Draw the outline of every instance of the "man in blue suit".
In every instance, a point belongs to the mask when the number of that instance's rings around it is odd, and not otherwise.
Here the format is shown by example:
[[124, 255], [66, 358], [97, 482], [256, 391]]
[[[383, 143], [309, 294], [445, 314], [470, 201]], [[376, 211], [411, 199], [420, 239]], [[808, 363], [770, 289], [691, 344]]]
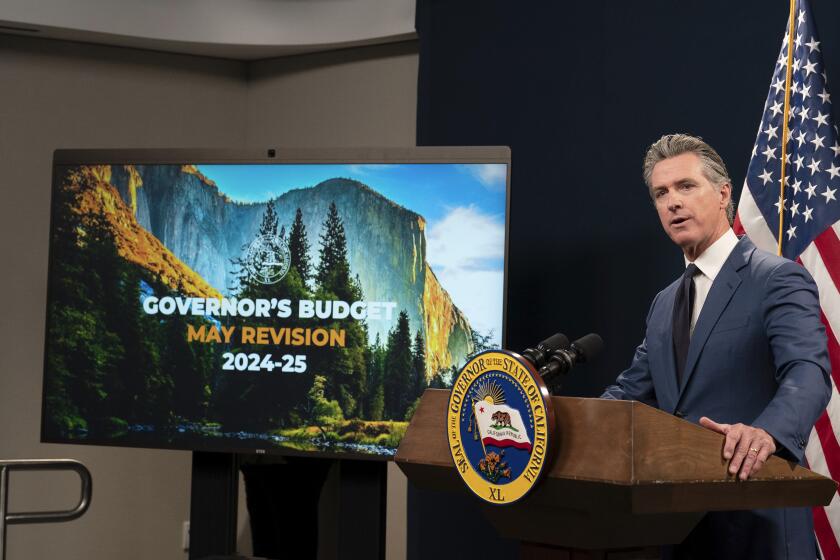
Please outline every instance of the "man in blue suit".
[[[645, 337], [631, 364], [603, 394], [603, 398], [638, 400], [726, 435], [722, 456], [729, 461], [729, 473], [744, 480], [759, 470], [772, 453], [801, 463], [810, 431], [827, 404], [831, 393], [826, 336], [820, 317], [817, 287], [807, 271], [796, 263], [757, 249], [747, 237], [738, 239], [731, 228], [733, 213], [731, 181], [719, 155], [701, 139], [681, 134], [664, 136], [649, 148], [644, 164], [644, 177], [665, 232], [684, 251], [686, 273], [655, 296], [648, 315]], [[698, 559], [815, 559], [816, 551], [810, 508], [709, 512], [682, 544], [662, 550], [665, 558]]]

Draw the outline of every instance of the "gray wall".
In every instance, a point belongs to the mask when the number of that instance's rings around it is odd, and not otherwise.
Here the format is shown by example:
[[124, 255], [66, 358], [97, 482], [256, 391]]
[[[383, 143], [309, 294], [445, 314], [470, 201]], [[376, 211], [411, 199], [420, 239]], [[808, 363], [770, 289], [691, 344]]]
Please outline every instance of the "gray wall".
[[[71, 523], [9, 527], [7, 560], [51, 558], [96, 560], [101, 559], [182, 560], [181, 525], [189, 516], [190, 453], [186, 452], [39, 444], [39, 437], [49, 215], [49, 197], [52, 151], [57, 148], [307, 146], [414, 145], [415, 133], [417, 58], [414, 44], [375, 47], [249, 64], [0, 35], [0, 254], [4, 263], [0, 277], [0, 293], [4, 296], [0, 330], [0, 459], [72, 457], [86, 463], [94, 478], [94, 502], [85, 517]], [[12, 476], [11, 510], [70, 507], [77, 498], [75, 475], [16, 474]], [[390, 478], [388, 558], [405, 557], [405, 482], [392, 469]]]
[[248, 146], [258, 147], [272, 144], [309, 147], [344, 146], [414, 146], [416, 141], [417, 63], [416, 44], [412, 42], [272, 60], [253, 63], [249, 66], [247, 137]]

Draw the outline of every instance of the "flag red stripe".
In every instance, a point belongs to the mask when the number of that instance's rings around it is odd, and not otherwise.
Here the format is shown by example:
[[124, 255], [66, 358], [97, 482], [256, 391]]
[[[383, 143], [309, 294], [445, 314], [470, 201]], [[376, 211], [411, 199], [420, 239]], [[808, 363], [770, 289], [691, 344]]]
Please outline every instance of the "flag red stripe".
[[840, 558], [840, 546], [837, 541], [824, 508], [820, 507], [813, 507], [814, 528], [823, 556], [827, 560], [832, 560]]
[[743, 236], [746, 232], [741, 222], [739, 212], [735, 217], [733, 225], [733, 229], [737, 236]]
[[821, 320], [825, 326], [828, 341], [827, 345], [830, 363], [832, 371], [832, 376], [835, 380], [835, 384], [840, 391], [840, 384], [837, 380], [840, 376], [840, 345], [828, 322], [824, 313], [821, 313]]
[[838, 239], [837, 234], [831, 226], [824, 231], [813, 241], [818, 250], [825, 266], [835, 286], [840, 290], [840, 239]]
[[[838, 344], [838, 340], [832, 330], [829, 322], [823, 310], [821, 310], [821, 321], [826, 329], [827, 341], [827, 349], [829, 357], [831, 369], [831, 375], [836, 387], [840, 390], [840, 344]], [[826, 232], [830, 231], [833, 235], [835, 240], [838, 244], [837, 250], [840, 251], [840, 242], [834, 233], [833, 229], [829, 228]], [[801, 259], [797, 258], [796, 261], [798, 264], [803, 265]], [[825, 258], [823, 258], [823, 262], [827, 265]]]
[[[828, 469], [833, 479], [840, 481], [840, 446], [834, 432], [831, 420], [826, 410], [818, 420], [815, 426]], [[825, 315], [821, 313], [821, 319], [825, 327], [828, 340], [828, 352], [832, 370], [831, 374], [836, 387], [840, 387], [838, 380], [840, 376], [840, 347], [826, 319]], [[840, 420], [835, 417], [834, 421]]]
[[485, 445], [492, 445], [498, 447], [514, 447], [520, 449], [531, 450], [531, 444], [526, 442], [515, 442], [515, 441], [506, 439], [498, 440], [492, 437], [486, 437], [482, 439], [482, 440]]
[[833, 480], [840, 480], [840, 445], [835, 437], [831, 421], [826, 410], [819, 418], [814, 426], [820, 441], [823, 454], [826, 460], [826, 465]]
[[[840, 481], [840, 446], [834, 434], [831, 422], [826, 411], [821, 417], [815, 426], [821, 445], [821, 449], [828, 469], [833, 479]], [[840, 547], [833, 529], [830, 524], [825, 509], [821, 507], [812, 507], [815, 532], [825, 559], [830, 560], [840, 560]], [[826, 319], [825, 315], [821, 313], [821, 319], [825, 326], [828, 340], [828, 350], [832, 371], [832, 377], [836, 380], [840, 376], [840, 346]]]

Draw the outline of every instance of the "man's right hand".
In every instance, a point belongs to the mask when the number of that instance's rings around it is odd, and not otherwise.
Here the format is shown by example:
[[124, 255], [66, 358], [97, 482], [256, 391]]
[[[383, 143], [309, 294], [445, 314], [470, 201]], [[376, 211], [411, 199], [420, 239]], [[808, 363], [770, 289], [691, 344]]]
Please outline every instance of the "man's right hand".
[[765, 430], [740, 423], [736, 424], [724, 424], [716, 422], [707, 417], [702, 417], [699, 421], [700, 425], [726, 436], [723, 452], [723, 458], [729, 461], [729, 473], [733, 475], [739, 474], [740, 480], [747, 480], [749, 476], [756, 473], [762, 468], [768, 457], [776, 451], [775, 440]]

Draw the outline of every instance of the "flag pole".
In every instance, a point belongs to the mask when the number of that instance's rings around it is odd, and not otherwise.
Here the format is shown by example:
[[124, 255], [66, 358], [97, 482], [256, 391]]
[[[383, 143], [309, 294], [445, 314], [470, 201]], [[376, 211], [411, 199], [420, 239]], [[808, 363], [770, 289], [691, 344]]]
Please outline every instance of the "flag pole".
[[789, 116], [791, 89], [792, 73], [792, 67], [794, 43], [796, 6], [796, 0], [790, 0], [790, 5], [788, 39], [788, 46], [785, 87], [784, 108], [782, 128], [781, 168], [779, 206], [778, 249], [778, 255], [782, 255], [783, 230], [784, 216], [784, 191], [786, 175], [786, 165], [787, 147], [789, 131]]
[[469, 427], [470, 431], [474, 421], [476, 428], [477, 434], [473, 434], [478, 436], [477, 438], [481, 443], [482, 449], [486, 458], [487, 454], [486, 450], [482, 435], [478, 426], [477, 419], [475, 412], [475, 403], [478, 402], [474, 400], [472, 405], [473, 409], [471, 417], [471, 422]]

